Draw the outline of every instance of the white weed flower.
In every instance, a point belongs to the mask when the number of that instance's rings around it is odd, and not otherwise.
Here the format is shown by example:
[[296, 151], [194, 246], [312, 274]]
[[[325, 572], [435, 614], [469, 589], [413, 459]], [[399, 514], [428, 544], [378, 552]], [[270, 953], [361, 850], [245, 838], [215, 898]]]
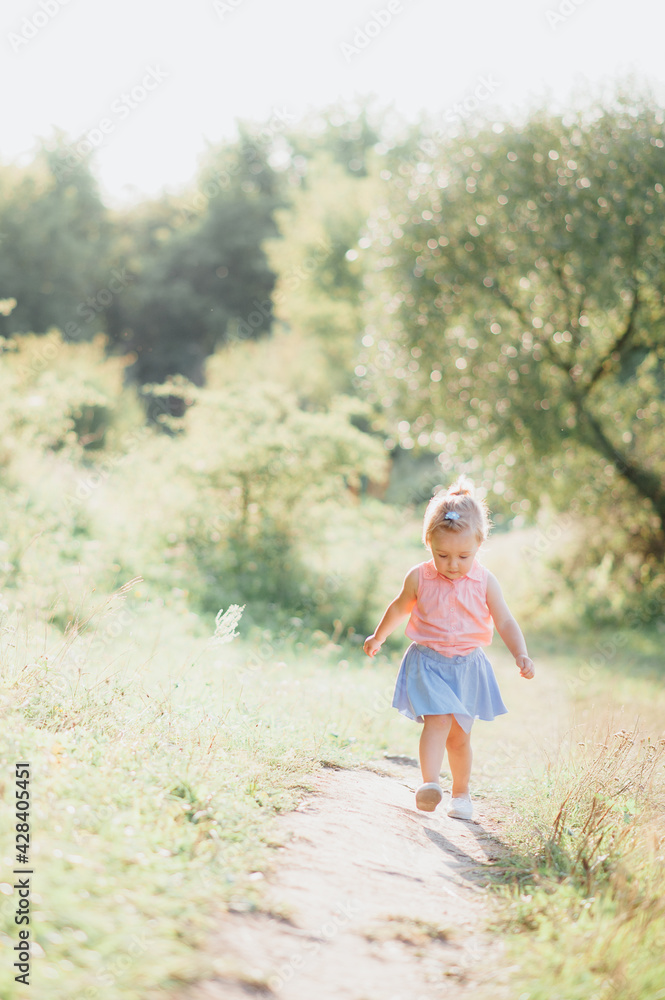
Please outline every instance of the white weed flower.
[[216, 616], [216, 627], [215, 632], [210, 641], [213, 644], [217, 645], [230, 642], [240, 634], [235, 630], [244, 610], [245, 606], [231, 605], [225, 612], [221, 608]]

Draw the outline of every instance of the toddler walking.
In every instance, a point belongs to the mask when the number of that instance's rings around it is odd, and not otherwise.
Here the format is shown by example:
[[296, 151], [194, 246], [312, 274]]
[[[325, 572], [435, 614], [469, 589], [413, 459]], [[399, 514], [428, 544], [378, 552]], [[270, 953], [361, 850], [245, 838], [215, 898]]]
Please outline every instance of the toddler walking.
[[412, 568], [405, 577], [401, 591], [386, 610], [374, 634], [365, 639], [364, 652], [373, 658], [389, 634], [409, 615], [404, 634], [413, 640], [402, 659], [392, 705], [407, 717], [424, 725], [418, 746], [423, 783], [416, 793], [416, 806], [423, 811], [434, 811], [444, 795], [438, 782], [445, 749], [452, 775], [452, 794], [446, 810], [449, 817], [471, 820], [473, 811], [469, 790], [472, 755], [470, 734], [474, 719], [491, 720], [507, 711], [500, 694], [493, 669], [482, 648], [491, 642], [494, 625], [514, 658], [522, 676], [531, 679], [535, 671], [521, 631], [504, 600], [498, 580], [474, 557], [491, 528], [486, 504], [475, 497], [470, 481], [462, 477], [450, 489], [438, 493], [430, 500], [424, 516], [423, 541], [432, 558]]

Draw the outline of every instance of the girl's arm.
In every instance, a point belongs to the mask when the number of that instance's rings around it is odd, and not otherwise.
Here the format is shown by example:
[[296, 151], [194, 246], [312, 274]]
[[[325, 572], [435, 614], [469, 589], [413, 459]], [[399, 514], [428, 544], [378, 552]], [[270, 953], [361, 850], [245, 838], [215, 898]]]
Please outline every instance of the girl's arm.
[[406, 575], [399, 595], [390, 603], [374, 633], [365, 640], [363, 649], [368, 656], [373, 657], [379, 650], [385, 640], [405, 617], [409, 616], [417, 598], [418, 574], [418, 566], [411, 569]]
[[511, 613], [505, 601], [499, 584], [494, 575], [489, 572], [488, 577], [486, 601], [489, 610], [500, 636], [514, 657], [523, 677], [530, 679], [534, 676], [534, 664], [528, 654], [525, 640], [517, 622]]

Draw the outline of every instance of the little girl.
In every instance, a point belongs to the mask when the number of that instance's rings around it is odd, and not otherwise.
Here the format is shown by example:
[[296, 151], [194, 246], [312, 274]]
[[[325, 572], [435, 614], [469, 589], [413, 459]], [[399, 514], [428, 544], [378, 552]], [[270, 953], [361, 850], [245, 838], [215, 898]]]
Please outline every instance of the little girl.
[[513, 656], [522, 676], [531, 679], [535, 673], [521, 630], [508, 609], [496, 578], [474, 558], [489, 531], [490, 525], [486, 504], [474, 497], [471, 481], [461, 478], [447, 491], [436, 494], [430, 501], [424, 516], [423, 541], [431, 554], [431, 560], [413, 567], [406, 575], [401, 591], [387, 608], [375, 632], [364, 643], [364, 653], [373, 658], [391, 632], [410, 614], [404, 633], [413, 640], [402, 659], [392, 705], [409, 718], [423, 724], [419, 747], [423, 783], [416, 793], [416, 806], [423, 811], [434, 811], [444, 795], [438, 780], [446, 748], [453, 781], [447, 816], [471, 820], [473, 809], [469, 789], [472, 756], [470, 733], [474, 719], [490, 720], [506, 712], [491, 665], [482, 648], [491, 642], [494, 625]]

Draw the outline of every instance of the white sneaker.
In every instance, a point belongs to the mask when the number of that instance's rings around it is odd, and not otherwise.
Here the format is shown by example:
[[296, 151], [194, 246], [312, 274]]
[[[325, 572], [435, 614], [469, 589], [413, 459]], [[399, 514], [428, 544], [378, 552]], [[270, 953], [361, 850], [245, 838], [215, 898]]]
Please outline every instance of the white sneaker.
[[443, 791], [438, 783], [431, 782], [421, 785], [416, 792], [416, 804], [418, 809], [429, 812], [434, 811], [443, 798]]
[[447, 815], [452, 818], [467, 820], [471, 820], [473, 813], [473, 806], [470, 797], [451, 798], [448, 803], [447, 810]]

